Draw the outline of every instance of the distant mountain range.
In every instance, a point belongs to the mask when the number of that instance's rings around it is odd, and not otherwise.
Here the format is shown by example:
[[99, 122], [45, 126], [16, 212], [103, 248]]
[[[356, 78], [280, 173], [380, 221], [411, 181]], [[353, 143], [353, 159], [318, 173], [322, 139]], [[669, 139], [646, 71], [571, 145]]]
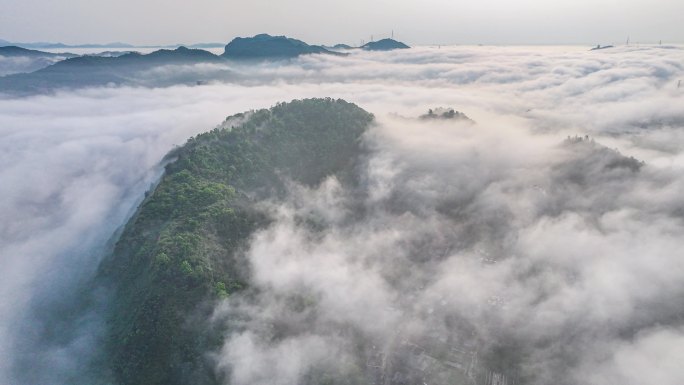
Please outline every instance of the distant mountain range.
[[53, 53], [36, 50], [28, 49], [16, 46], [0, 46], [0, 56], [7, 57], [28, 57], [32, 58], [39, 57], [56, 57], [71, 58], [80, 56], [75, 54], [69, 53]]
[[[272, 52], [278, 51], [284, 57], [293, 57], [298, 55], [291, 56], [294, 52], [309, 53], [326, 53], [327, 47], [308, 44], [302, 41], [284, 36], [273, 36], [266, 34], [260, 34], [253, 37], [244, 38], [240, 37], [236, 38], [228, 44], [232, 51], [225, 56], [245, 57], [249, 56], [256, 57], [270, 57], [254, 51], [255, 47], [261, 47]], [[0, 47], [7, 46], [14, 46], [29, 49], [95, 49], [100, 48], [104, 49], [121, 48], [175, 48], [182, 47], [206, 49], [224, 47], [224, 43], [215, 42], [190, 44], [178, 44], [155, 46], [137, 46], [122, 42], [115, 42], [103, 44], [85, 44], [71, 45], [62, 43], [42, 42], [11, 42], [0, 38]], [[370, 50], [385, 50], [409, 48], [406, 44], [389, 38], [367, 43], [359, 48]], [[357, 48], [346, 44], [337, 44], [329, 48], [338, 49], [351, 49]]]
[[[147, 85], [145, 72], [161, 66], [174, 65], [189, 65], [201, 63], [216, 63], [224, 60], [220, 57], [204, 50], [181, 47], [174, 50], [163, 49], [147, 54], [132, 52], [117, 56], [80, 56], [64, 60], [30, 73], [22, 73], [0, 77], [0, 90], [17, 94], [32, 94], [44, 92], [59, 88], [75, 88], [91, 86], [114, 85]], [[165, 80], [163, 84], [151, 84], [154, 85], [168, 85], [183, 82], [176, 78]]]
[[[22, 69], [12, 68], [3, 70], [0, 66], [0, 81], [0, 89], [3, 93], [25, 95], [45, 92], [60, 88], [75, 88], [91, 86], [118, 85], [165, 86], [175, 84], [195, 83], [200, 84], [204, 82], [197, 73], [187, 69], [183, 74], [167, 72], [150, 76], [149, 71], [161, 66], [178, 65], [192, 65], [200, 63], [218, 63], [230, 61], [252, 61], [289, 60], [306, 54], [322, 54], [344, 56], [349, 54], [332, 50], [316, 45], [310, 45], [302, 41], [284, 36], [273, 36], [266, 34], [261, 34], [251, 37], [234, 39], [226, 45], [223, 54], [217, 55], [205, 50], [188, 48], [183, 46], [173, 49], [161, 49], [148, 54], [107, 51], [97, 54], [81, 56], [69, 53], [58, 54], [34, 50], [16, 46], [0, 47], [0, 57], [21, 57], [30, 59], [31, 63]], [[385, 39], [359, 47], [366, 50], [385, 50], [409, 47], [404, 44], [391, 39]], [[231, 69], [219, 67], [212, 69], [214, 75], [208, 75], [210, 80], [224, 80], [231, 77]], [[122, 43], [113, 43], [99, 47], [131, 47]], [[353, 48], [345, 45], [336, 45], [334, 49], [348, 49]], [[52, 45], [59, 48], [65, 45]]]
[[66, 59], [79, 56], [71, 53], [53, 53], [27, 49], [14, 46], [0, 46], [0, 77], [2, 76], [20, 73], [29, 73], [49, 66]]

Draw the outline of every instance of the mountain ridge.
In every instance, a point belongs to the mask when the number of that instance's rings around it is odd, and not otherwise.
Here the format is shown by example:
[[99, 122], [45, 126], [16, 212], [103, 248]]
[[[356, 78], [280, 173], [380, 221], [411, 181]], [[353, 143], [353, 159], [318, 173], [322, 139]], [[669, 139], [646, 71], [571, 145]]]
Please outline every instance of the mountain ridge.
[[237, 60], [285, 58], [293, 58], [307, 54], [326, 54], [341, 55], [339, 53], [328, 50], [322, 46], [310, 45], [302, 41], [284, 36], [274, 36], [267, 34], [259, 34], [252, 37], [237, 37], [225, 46], [224, 52], [221, 56], [225, 58]]
[[37, 50], [29, 49], [18, 46], [10, 45], [5, 46], [0, 46], [0, 56], [11, 57], [61, 57], [70, 58], [80, 56], [75, 54], [66, 52], [62, 53], [54, 53]]
[[[71, 57], [56, 63], [48, 63], [31, 72], [16, 71], [0, 78], [0, 89], [5, 93], [21, 96], [53, 91], [57, 89], [112, 85], [144, 85], [152, 81], [144, 72], [158, 66], [169, 65], [188, 65], [204, 63], [226, 63], [244, 61], [290, 60], [305, 54], [326, 54], [344, 56], [348, 54], [328, 50], [320, 46], [310, 45], [302, 41], [282, 36], [272, 36], [265, 33], [249, 38], [236, 38], [226, 46], [223, 55], [217, 55], [205, 50], [181, 46], [174, 49], [162, 49], [146, 54], [131, 52], [119, 55], [87, 55]], [[164, 77], [159, 81], [163, 84], [203, 84], [202, 74], [187, 73], [178, 75], [170, 74], [168, 79]], [[218, 72], [221, 78], [229, 77], [230, 69], [226, 68]], [[13, 48], [13, 50], [22, 50], [22, 48]]]
[[327, 98], [297, 100], [247, 114], [238, 114], [226, 122], [243, 121], [234, 125], [228, 124], [190, 139], [186, 144], [168, 155], [175, 160], [168, 164], [162, 180], [143, 202], [125, 227], [110, 256], [103, 261], [93, 283], [94, 287], [104, 286], [112, 294], [107, 319], [107, 337], [105, 342], [114, 382], [118, 384], [217, 384], [222, 381], [214, 372], [214, 363], [204, 353], [220, 347], [221, 338], [205, 322], [215, 301], [249, 287], [248, 264], [239, 252], [252, 233], [270, 221], [254, 204], [264, 199], [278, 199], [288, 179], [306, 185], [316, 185], [329, 175], [343, 175], [361, 150], [359, 138], [373, 121], [373, 116], [352, 103]]
[[411, 47], [403, 43], [393, 39], [389, 38], [385, 38], [377, 41], [373, 41], [365, 44], [360, 47], [365, 50], [374, 51], [385, 51], [399, 49], [407, 49]]

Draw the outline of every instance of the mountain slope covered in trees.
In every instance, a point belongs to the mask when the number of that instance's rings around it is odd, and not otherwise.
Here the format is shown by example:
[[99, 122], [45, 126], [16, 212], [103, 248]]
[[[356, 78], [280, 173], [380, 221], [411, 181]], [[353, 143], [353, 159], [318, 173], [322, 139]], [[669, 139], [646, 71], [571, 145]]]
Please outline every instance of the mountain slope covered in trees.
[[310, 45], [302, 41], [284, 36], [273, 36], [266, 34], [260, 34], [253, 37], [242, 38], [238, 37], [232, 40], [226, 47], [222, 57], [234, 60], [252, 60], [275, 59], [294, 58], [301, 55], [308, 54], [340, 54], [316, 45]]
[[214, 373], [214, 364], [206, 353], [220, 346], [220, 336], [204, 323], [216, 301], [249, 286], [249, 271], [239, 252], [254, 231], [269, 222], [254, 204], [265, 199], [277, 199], [288, 179], [306, 185], [315, 185], [329, 175], [343, 174], [352, 167], [361, 150], [360, 137], [373, 120], [373, 116], [353, 104], [341, 100], [311, 99], [277, 105], [269, 110], [261, 110], [231, 117], [220, 127], [190, 139], [187, 144], [168, 155], [172, 158], [160, 183], [144, 201], [125, 228], [112, 253], [102, 264], [95, 282], [106, 287], [112, 294], [107, 317], [106, 349], [113, 382], [119, 384], [211, 384], [221, 382]]

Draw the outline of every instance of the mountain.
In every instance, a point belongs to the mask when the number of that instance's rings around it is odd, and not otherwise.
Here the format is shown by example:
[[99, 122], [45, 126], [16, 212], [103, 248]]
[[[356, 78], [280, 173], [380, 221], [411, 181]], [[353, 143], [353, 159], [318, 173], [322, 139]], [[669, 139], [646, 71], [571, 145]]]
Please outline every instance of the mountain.
[[[201, 63], [219, 63], [227, 59], [233, 61], [250, 61], [291, 59], [305, 54], [325, 54], [345, 56], [349, 53], [338, 52], [283, 36], [272, 36], [265, 33], [247, 38], [236, 38], [226, 45], [223, 55], [218, 56], [201, 49], [192, 49], [182, 46], [175, 49], [161, 49], [145, 55], [135, 52], [116, 53], [109, 51], [92, 55], [78, 56], [71, 54], [57, 54], [45, 53], [16, 46], [3, 48], [7, 55], [36, 57], [43, 55], [51, 60], [42, 60], [29, 63], [16, 61], [0, 63], [0, 94], [18, 96], [49, 92], [59, 89], [72, 89], [84, 87], [128, 85], [157, 87], [178, 84], [187, 84], [200, 85], [212, 80], [220, 81], [233, 79], [237, 74], [227, 66], [212, 66], [199, 71], [188, 68], [178, 68], [152, 71], [155, 67], [168, 66], [183, 66]], [[404, 44], [388, 39], [368, 44], [362, 48], [369, 50], [401, 48], [407, 48]], [[335, 49], [345, 50], [353, 47], [338, 44]], [[122, 43], [113, 43], [99, 47], [116, 46], [129, 46]], [[213, 42], [199, 46], [214, 46]], [[57, 62], [65, 57], [69, 59]]]
[[[373, 145], [363, 140], [374, 122], [374, 116], [351, 103], [327, 98], [299, 100], [228, 117], [219, 127], [197, 136], [165, 156], [165, 172], [158, 184], [152, 188], [114, 241], [111, 253], [101, 262], [95, 277], [83, 291], [104, 315], [103, 355], [90, 371], [101, 381], [80, 383], [116, 385], [211, 385], [228, 384], [224, 355], [230, 354], [237, 372], [241, 365], [257, 371], [271, 364], [286, 367], [248, 383], [278, 383], [273, 375], [295, 368], [298, 385], [411, 384], [505, 384], [544, 383], [521, 375], [520, 366], [533, 359], [526, 348], [514, 340], [492, 343], [479, 336], [477, 326], [456, 314], [450, 315], [443, 296], [435, 307], [419, 306], [412, 274], [425, 268], [424, 279], [433, 280], [435, 261], [446, 257], [440, 244], [425, 246], [423, 238], [401, 270], [378, 269], [391, 275], [385, 278], [402, 296], [397, 300], [409, 309], [400, 316], [412, 325], [423, 322], [427, 327], [388, 330], [373, 317], [353, 318], [353, 322], [332, 318], [321, 321], [317, 317], [330, 311], [317, 305], [328, 292], [306, 291], [306, 278], [299, 276], [291, 266], [311, 264], [308, 274], [316, 280], [331, 280], [330, 285], [339, 286], [338, 272], [330, 273], [319, 266], [340, 266], [335, 253], [358, 250], [357, 237], [377, 236], [365, 230], [379, 226], [372, 221], [388, 211], [394, 213], [387, 220], [421, 215], [407, 210], [416, 196], [402, 194], [411, 188], [400, 183], [379, 207], [369, 207], [365, 198], [370, 183], [364, 171], [373, 161]], [[555, 194], [576, 194], [578, 186], [595, 186], [604, 181], [622, 183], [636, 176], [643, 163], [602, 146], [587, 137], [570, 137], [560, 146], [567, 156], [551, 166], [547, 188]], [[325, 242], [324, 251], [314, 254], [323, 264], [299, 258], [305, 247], [292, 248], [278, 237], [301, 236], [261, 230], [278, 228], [278, 211], [294, 211], [295, 229], [313, 242]], [[326, 344], [314, 352], [332, 359], [303, 366], [290, 360], [288, 354], [300, 354], [307, 346], [286, 344], [302, 335], [335, 337], [328, 342], [345, 345], [347, 355]], [[283, 283], [261, 280], [252, 250], [264, 236], [269, 247], [255, 253], [274, 255], [281, 261], [267, 266], [275, 276], [295, 275]], [[240, 344], [238, 351], [221, 350], [236, 335], [255, 335], [256, 347]], [[325, 301], [346, 304], [339, 311], [349, 311], [346, 286]], [[343, 223], [370, 223], [368, 227], [330, 228], [326, 214]], [[317, 210], [329, 200], [348, 199], [338, 210]], [[453, 215], [455, 223], [468, 225], [460, 214], [439, 206], [439, 215]], [[329, 234], [350, 231], [356, 236], [327, 242]], [[380, 256], [386, 255], [381, 238], [371, 244]], [[447, 235], [462, 240], [459, 227], [454, 227]], [[397, 260], [390, 252], [385, 267], [396, 266]], [[552, 205], [550, 211], [560, 216], [565, 207]], [[269, 285], [285, 285], [284, 289], [269, 292]], [[362, 275], [365, 264], [348, 273]], [[326, 198], [309, 195], [316, 187]], [[427, 259], [419, 259], [428, 247], [431, 252]], [[433, 312], [446, 312], [429, 320]], [[501, 310], [497, 304], [492, 310], [498, 315]], [[374, 295], [365, 285], [362, 292]]]
[[36, 71], [54, 64], [62, 60], [78, 56], [70, 53], [53, 53], [27, 49], [10, 45], [0, 47], [0, 72], [0, 76], [27, 73]]
[[569, 136], [562, 142], [562, 147], [572, 151], [576, 156], [571, 160], [556, 166], [556, 170], [563, 170], [563, 174], [568, 180], [581, 185], [591, 185], [596, 183], [597, 181], [591, 178], [599, 175], [605, 179], [624, 173], [631, 174], [638, 172], [644, 165], [644, 162], [630, 156], [625, 156], [615, 149], [611, 149], [597, 142], [592, 138], [587, 135], [585, 136]]
[[123, 231], [110, 256], [103, 261], [93, 285], [93, 293], [105, 287], [112, 295], [107, 312], [106, 364], [101, 373], [112, 371], [114, 384], [223, 384], [214, 371], [215, 364], [205, 353], [221, 348], [221, 334], [206, 323], [217, 300], [248, 289], [250, 285], [249, 264], [240, 252], [255, 231], [267, 225], [271, 221], [259, 202], [276, 200], [283, 195], [288, 180], [311, 186], [317, 185], [328, 175], [337, 175], [343, 182], [362, 152], [360, 138], [373, 120], [373, 116], [355, 105], [342, 100], [324, 99], [308, 99], [279, 104], [272, 108], [236, 115], [227, 119], [222, 126], [191, 139], [184, 146], [167, 155], [171, 160], [160, 182], [142, 203]]
[[[377, 341], [346, 322], [317, 323], [317, 295], [294, 289], [266, 295], [266, 303], [256, 301], [247, 311], [265, 315], [263, 322], [250, 323], [250, 315], [237, 311], [219, 322], [212, 320], [216, 308], [239, 307], [269, 290], [261, 286], [247, 251], [278, 219], [274, 207], [286, 208], [295, 194], [305, 202], [309, 190], [302, 187], [325, 189], [327, 176], [335, 176], [335, 186], [360, 204], [345, 206], [347, 221], [370, 221], [379, 214], [362, 200], [369, 182], [362, 172], [372, 151], [362, 141], [374, 121], [373, 116], [352, 103], [329, 99], [294, 100], [271, 108], [234, 115], [212, 131], [197, 136], [167, 155], [165, 172], [158, 185], [149, 192], [121, 232], [110, 255], [104, 259], [86, 293], [110, 293], [104, 310], [106, 320], [105, 357], [92, 372], [109, 374], [105, 383], [119, 385], [215, 385], [229, 383], [222, 373], [220, 351], [230, 336], [252, 326], [263, 333], [263, 345], [277, 344], [301, 334], [332, 333], [354, 353], [350, 356], [327, 350], [334, 364], [303, 368], [298, 385], [383, 383], [394, 385], [420, 383], [445, 384], [487, 384], [538, 383], [519, 376], [518, 368], [527, 353], [512, 340], [493, 346], [476, 335], [477, 328], [456, 316], [437, 319], [438, 327], [417, 331], [393, 331]], [[607, 178], [616, 182], [632, 179], [644, 164], [599, 145], [587, 137], [570, 137], [561, 145], [569, 156], [551, 167], [550, 186], [574, 194], [576, 185], [592, 186]], [[330, 230], [320, 212], [312, 207], [293, 218], [315, 238], [343, 229]], [[386, 208], [402, 216], [408, 206], [398, 186], [397, 195], [388, 199]], [[275, 245], [264, 253], [282, 253], [282, 260], [298, 260], [297, 253], [270, 239]], [[427, 260], [410, 260], [410, 270], [429, 269], [432, 264]], [[238, 364], [250, 366], [252, 350], [247, 349]], [[433, 309], [418, 308], [413, 316], [433, 313]], [[333, 242], [334, 252], [340, 249], [357, 247]], [[291, 274], [286, 263], [272, 267]], [[291, 365], [287, 359], [273, 363]]]
[[147, 64], [189, 64], [201, 62], [215, 62], [220, 61], [219, 57], [207, 51], [199, 49], [190, 49], [182, 46], [172, 50], [164, 49], [155, 51], [151, 53], [144, 55], [133, 53], [119, 57], [119, 59], [124, 59], [136, 61]]
[[355, 47], [349, 46], [350, 45], [340, 43], [333, 46], [332, 48], [337, 49], [352, 49]]
[[16, 46], [2, 46], [0, 49], [0, 56], [7, 57], [29, 57], [33, 58], [38, 57], [49, 57], [51, 58], [56, 57], [71, 58], [79, 56], [71, 53], [53, 53], [35, 50], [28, 49]]
[[229, 44], [225, 46], [225, 51], [221, 56], [228, 59], [239, 60], [246, 60], [281, 59], [294, 58], [301, 55], [318, 53], [331, 54], [340, 54], [328, 50], [320, 46], [310, 45], [302, 41], [282, 36], [273, 36], [266, 34], [260, 34], [253, 37], [245, 38], [238, 37], [232, 40]]
[[364, 44], [361, 48], [366, 50], [375, 51], [384, 51], [398, 49], [406, 49], [411, 47], [401, 42], [388, 38]]
[[[135, 52], [120, 54], [107, 53], [74, 57], [55, 64], [46, 62], [31, 68], [33, 72], [11, 68], [5, 72], [0, 67], [0, 92], [17, 96], [48, 92], [62, 88], [72, 88], [112, 85], [166, 86], [176, 84], [202, 84], [207, 80], [229, 79], [233, 76], [232, 71], [226, 67], [216, 67], [200, 73], [191, 70], [157, 71], [151, 77], [149, 72], [156, 67], [165, 66], [191, 65], [201, 63], [219, 63], [227, 60], [260, 60], [293, 58], [303, 54], [322, 53], [343, 56], [347, 54], [327, 50], [319, 46], [309, 45], [301, 41], [283, 36], [273, 36], [263, 34], [248, 38], [236, 38], [225, 47], [225, 51], [220, 57], [202, 49], [192, 49], [182, 46], [175, 49], [161, 49], [145, 55]], [[23, 48], [12, 47], [9, 51], [23, 50]], [[21, 52], [33, 52], [28, 49]]]
[[[135, 52], [128, 53], [118, 56], [81, 56], [61, 61], [50, 66], [34, 72], [25, 74], [18, 74], [0, 77], [0, 90], [21, 94], [28, 94], [49, 91], [59, 88], [75, 88], [87, 86], [98, 86], [110, 84], [145, 84], [150, 81], [144, 72], [163, 65], [190, 65], [200, 63], [220, 63], [223, 59], [207, 51], [182, 47], [173, 50], [162, 49], [145, 55]], [[196, 79], [184, 79], [172, 78], [168, 82], [196, 81]], [[160, 82], [166, 81], [161, 78]]]
[[454, 110], [453, 108], [449, 108], [437, 107], [438, 108], [428, 110], [428, 113], [424, 114], [419, 117], [422, 120], [449, 120], [464, 121], [473, 123], [475, 122], [462, 112]]

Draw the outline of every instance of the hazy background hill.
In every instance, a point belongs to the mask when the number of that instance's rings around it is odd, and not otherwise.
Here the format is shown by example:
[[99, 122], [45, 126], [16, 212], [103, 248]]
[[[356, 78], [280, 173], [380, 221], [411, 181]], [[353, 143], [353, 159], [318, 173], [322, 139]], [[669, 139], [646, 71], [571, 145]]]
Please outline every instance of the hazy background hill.
[[405, 44], [395, 40], [388, 38], [375, 41], [369, 42], [360, 47], [363, 49], [374, 51], [385, 51], [397, 49], [404, 49], [411, 48]]
[[234, 60], [247, 59], [253, 59], [294, 58], [301, 55], [317, 53], [330, 54], [334, 53], [320, 46], [310, 45], [302, 41], [282, 36], [273, 36], [266, 34], [261, 34], [248, 38], [243, 38], [239, 37], [232, 40], [226, 47], [222, 56], [226, 58]]
[[250, 38], [236, 38], [231, 41], [220, 56], [202, 49], [181, 47], [172, 50], [168, 49], [155, 50], [149, 53], [105, 51], [81, 56], [73, 54], [57, 54], [14, 47], [0, 47], [0, 73], [9, 76], [0, 76], [0, 93], [15, 95], [29, 95], [54, 91], [60, 89], [72, 89], [96, 86], [170, 86], [175, 84], [200, 85], [213, 81], [234, 80], [232, 65], [246, 65], [250, 62], [266, 63], [285, 60], [292, 60], [304, 55], [317, 54], [326, 54], [344, 57], [348, 54], [325, 49], [320, 46], [310, 45], [302, 41], [282, 36], [271, 36], [264, 33]]

